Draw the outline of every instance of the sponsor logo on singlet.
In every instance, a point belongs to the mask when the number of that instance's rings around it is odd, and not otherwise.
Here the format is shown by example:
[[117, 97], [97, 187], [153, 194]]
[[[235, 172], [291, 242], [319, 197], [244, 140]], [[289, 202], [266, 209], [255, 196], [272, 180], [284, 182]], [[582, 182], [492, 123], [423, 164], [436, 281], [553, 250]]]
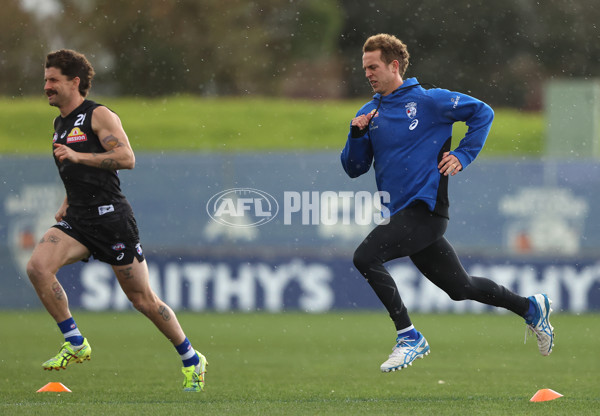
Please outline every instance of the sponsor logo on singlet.
[[70, 132], [67, 137], [66, 143], [68, 144], [73, 143], [83, 142], [87, 141], [87, 137], [78, 127], [74, 127]]

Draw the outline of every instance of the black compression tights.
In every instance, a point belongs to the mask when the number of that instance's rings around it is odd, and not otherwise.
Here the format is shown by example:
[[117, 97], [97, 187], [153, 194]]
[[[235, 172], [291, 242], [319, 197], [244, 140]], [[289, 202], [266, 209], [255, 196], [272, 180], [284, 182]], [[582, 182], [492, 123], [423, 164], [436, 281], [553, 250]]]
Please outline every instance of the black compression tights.
[[377, 226], [355, 251], [353, 260], [356, 267], [366, 279], [388, 311], [398, 330], [409, 327], [411, 322], [394, 280], [383, 265], [386, 261], [408, 256], [423, 275], [433, 283], [444, 291], [454, 300], [473, 300], [486, 304], [507, 309], [522, 317], [526, 313], [529, 305], [528, 299], [517, 295], [506, 288], [486, 278], [469, 276], [462, 266], [453, 248], [443, 236], [448, 220], [430, 212], [424, 203], [419, 202], [393, 215], [388, 224]]

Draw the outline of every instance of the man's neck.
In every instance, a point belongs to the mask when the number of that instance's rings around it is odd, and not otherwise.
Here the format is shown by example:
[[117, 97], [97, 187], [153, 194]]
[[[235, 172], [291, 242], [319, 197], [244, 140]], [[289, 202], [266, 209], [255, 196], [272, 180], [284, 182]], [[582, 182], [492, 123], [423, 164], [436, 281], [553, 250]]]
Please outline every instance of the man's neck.
[[384, 94], [381, 95], [385, 96], [388, 96], [402, 86], [404, 82], [401, 77], [394, 83], [394, 87], [388, 93]]
[[76, 99], [71, 100], [68, 105], [63, 106], [59, 108], [60, 112], [60, 113], [63, 118], [67, 116], [78, 107], [82, 104], [85, 99], [85, 98], [79, 95]]

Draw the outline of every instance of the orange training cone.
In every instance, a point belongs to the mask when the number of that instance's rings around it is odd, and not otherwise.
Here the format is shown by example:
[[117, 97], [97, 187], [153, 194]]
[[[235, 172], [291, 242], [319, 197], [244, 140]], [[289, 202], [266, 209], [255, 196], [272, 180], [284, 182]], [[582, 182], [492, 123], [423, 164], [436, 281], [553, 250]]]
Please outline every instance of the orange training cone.
[[37, 389], [38, 394], [40, 392], [71, 392], [71, 390], [69, 389], [61, 383], [59, 382], [50, 382], [38, 390]]
[[553, 400], [563, 396], [563, 395], [553, 390], [549, 389], [539, 389], [530, 400], [530, 402], [541, 402]]

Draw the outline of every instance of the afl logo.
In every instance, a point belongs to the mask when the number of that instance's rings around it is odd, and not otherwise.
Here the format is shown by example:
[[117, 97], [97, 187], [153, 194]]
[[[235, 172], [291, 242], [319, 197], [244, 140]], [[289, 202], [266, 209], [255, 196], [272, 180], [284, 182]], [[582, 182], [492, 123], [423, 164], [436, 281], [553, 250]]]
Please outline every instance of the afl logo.
[[279, 210], [278, 204], [275, 198], [266, 192], [251, 188], [234, 188], [217, 193], [210, 198], [206, 206], [207, 212], [211, 219], [220, 224], [233, 227], [255, 227], [263, 225], [273, 220], [276, 216]]
[[120, 242], [113, 245], [112, 248], [115, 251], [121, 251], [125, 249], [126, 247], [124, 243], [123, 243]]

